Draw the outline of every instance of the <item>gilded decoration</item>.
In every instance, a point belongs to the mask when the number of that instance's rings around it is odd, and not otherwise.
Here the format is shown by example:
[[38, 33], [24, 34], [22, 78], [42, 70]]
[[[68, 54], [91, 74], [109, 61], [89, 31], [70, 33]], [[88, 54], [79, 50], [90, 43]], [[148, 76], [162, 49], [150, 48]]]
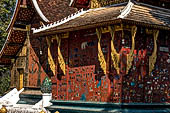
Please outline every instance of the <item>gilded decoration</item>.
[[91, 0], [91, 8], [97, 8], [106, 6], [119, 3], [126, 2], [129, 0]]
[[100, 4], [101, 3], [97, 0], [91, 0], [91, 8], [97, 8], [101, 7]]
[[1, 109], [0, 108], [0, 113], [7, 113], [7, 110], [5, 106], [3, 105]]
[[131, 28], [132, 42], [132, 47], [129, 54], [127, 56], [127, 63], [126, 74], [128, 74], [130, 67], [131, 69], [133, 58], [135, 46], [135, 38], [137, 30], [137, 28], [138, 27], [134, 26]]
[[56, 38], [58, 45], [58, 59], [59, 65], [65, 76], [66, 72], [66, 68], [65, 70], [66, 66], [66, 65], [63, 57], [60, 50], [61, 42], [61, 36], [60, 38], [57, 34], [56, 37]]
[[118, 54], [114, 46], [114, 38], [115, 34], [114, 36], [115, 32], [115, 28], [111, 26], [110, 26], [108, 27], [111, 35], [111, 58], [113, 62], [113, 64], [112, 64], [116, 70], [118, 75], [119, 73], [119, 67], [120, 57], [119, 52]]
[[100, 28], [96, 28], [96, 31], [98, 39], [98, 59], [100, 63], [100, 65], [104, 73], [105, 75], [106, 73], [106, 63], [103, 52], [102, 51], [100, 41], [101, 43], [101, 38], [102, 32]]
[[52, 70], [54, 76], [55, 74], [55, 64], [53, 59], [52, 56], [50, 49], [51, 43], [51, 39], [48, 37], [46, 37], [48, 48], [48, 61], [49, 63], [51, 71]]
[[127, 26], [129, 25], [124, 26], [122, 23], [120, 26], [116, 25], [113, 27], [114, 26], [110, 26], [108, 27], [112, 38], [111, 41], [111, 58], [113, 62], [113, 64], [112, 64], [116, 70], [118, 75], [120, 72], [119, 64], [120, 62], [120, 54], [116, 52], [116, 50], [114, 46], [114, 37], [115, 31], [122, 31], [122, 37], [124, 37], [124, 33], [123, 30], [129, 30], [127, 31], [131, 30], [132, 38], [132, 47], [129, 54], [127, 56], [127, 61], [126, 74], [127, 74], [132, 65], [133, 57], [134, 52], [133, 54], [133, 52], [135, 48], [135, 37], [137, 29], [137, 27], [135, 26]]
[[157, 56], [157, 39], [159, 34], [159, 30], [153, 30], [154, 44], [154, 49], [151, 56], [149, 56], [149, 75], [150, 75], [154, 68], [156, 62]]

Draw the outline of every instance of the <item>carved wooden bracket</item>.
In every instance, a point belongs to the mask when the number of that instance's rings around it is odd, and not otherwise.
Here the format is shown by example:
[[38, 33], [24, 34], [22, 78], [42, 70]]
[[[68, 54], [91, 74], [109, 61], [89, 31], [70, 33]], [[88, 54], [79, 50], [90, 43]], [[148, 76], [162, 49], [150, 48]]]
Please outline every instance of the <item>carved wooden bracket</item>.
[[105, 75], [106, 73], [106, 62], [102, 51], [100, 43], [101, 39], [101, 37], [102, 33], [101, 28], [96, 28], [96, 31], [98, 39], [98, 59], [100, 63], [100, 65], [104, 73]]
[[51, 71], [52, 69], [53, 75], [55, 75], [55, 64], [51, 54], [50, 48], [51, 44], [51, 38], [47, 37], [46, 37], [48, 48], [48, 62], [50, 66]]
[[137, 28], [138, 27], [134, 26], [131, 28], [132, 42], [132, 47], [129, 54], [127, 56], [127, 63], [126, 74], [128, 74], [130, 67], [131, 69], [133, 58], [135, 46], [135, 38], [137, 30]]
[[114, 42], [113, 44], [114, 40], [114, 38], [115, 34], [114, 36], [115, 32], [115, 28], [111, 26], [108, 27], [108, 28], [110, 32], [111, 36], [111, 58], [113, 62], [113, 65], [117, 72], [118, 75], [119, 73], [119, 66], [120, 58], [120, 54], [118, 53], [117, 52], [114, 46]]
[[58, 45], [58, 59], [59, 65], [65, 76], [66, 72], [66, 65], [64, 59], [60, 50], [61, 42], [61, 38], [57, 35], [56, 34], [56, 38]]
[[156, 62], [157, 56], [157, 39], [159, 34], [159, 30], [153, 30], [154, 44], [154, 49], [151, 56], [149, 56], [149, 76], [154, 68]]

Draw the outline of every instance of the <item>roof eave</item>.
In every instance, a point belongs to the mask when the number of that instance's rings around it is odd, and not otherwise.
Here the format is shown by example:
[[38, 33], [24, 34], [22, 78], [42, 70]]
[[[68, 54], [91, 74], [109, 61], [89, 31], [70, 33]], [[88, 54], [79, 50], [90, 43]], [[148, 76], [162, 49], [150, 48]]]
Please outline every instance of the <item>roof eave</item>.
[[57, 33], [60, 33], [74, 31], [78, 30], [87, 29], [91, 28], [104, 26], [112, 24], [126, 23], [134, 25], [140, 25], [138, 26], [148, 27], [156, 29], [169, 30], [170, 30], [170, 27], [162, 25], [152, 24], [142, 22], [138, 22], [133, 20], [123, 19], [120, 18], [110, 21], [99, 23], [91, 24], [89, 25], [79, 26], [75, 28], [76, 27], [61, 29], [53, 30], [49, 30], [33, 34], [36, 38], [38, 36], [53, 35]]

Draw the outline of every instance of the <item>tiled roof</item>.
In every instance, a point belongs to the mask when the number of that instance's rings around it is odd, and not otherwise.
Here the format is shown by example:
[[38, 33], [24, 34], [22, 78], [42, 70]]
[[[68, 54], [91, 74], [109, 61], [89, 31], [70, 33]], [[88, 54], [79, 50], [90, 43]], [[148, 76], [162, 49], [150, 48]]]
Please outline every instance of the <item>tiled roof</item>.
[[21, 48], [22, 48], [23, 44], [24, 43], [27, 36], [27, 32], [25, 31], [21, 31], [15, 30], [14, 28], [10, 30], [8, 34], [8, 36], [4, 45], [0, 52], [0, 65], [10, 65], [12, 57], [13, 58], [15, 58], [16, 55]]
[[43, 29], [45, 26], [39, 29], [39, 32], [41, 33], [38, 34], [38, 32], [33, 32], [36, 33], [39, 35], [46, 34], [47, 32], [50, 33], [64, 32], [79, 29], [83, 29], [84, 27], [85, 26], [94, 27], [95, 24], [101, 25], [102, 23], [107, 24], [113, 23], [119, 20], [124, 21], [131, 22], [137, 24], [149, 26], [152, 26], [158, 28], [162, 28], [170, 30], [170, 10], [145, 4], [137, 2], [129, 2], [128, 4], [116, 5], [118, 6], [115, 5], [108, 7], [99, 8], [95, 9], [91, 9], [87, 11], [83, 14], [76, 18], [72, 19], [68, 21], [63, 22], [63, 23], [53, 27], [53, 24], [47, 26], [49, 27], [50, 28], [43, 30]]
[[[97, 23], [103, 22], [106, 21], [110, 21], [115, 20], [120, 13], [120, 9], [121, 11], [125, 6], [127, 4], [123, 4], [125, 5], [121, 5], [112, 7], [106, 7], [94, 9], [90, 9], [86, 11], [85, 12], [85, 13], [73, 19], [69, 19], [71, 20], [67, 22], [66, 21], [67, 19], [72, 18], [77, 15], [78, 15], [83, 12], [81, 10], [81, 12], [71, 16], [69, 16], [66, 20], [62, 20], [66, 22], [64, 23], [58, 26], [54, 27], [49, 27], [50, 25], [46, 27], [48, 27], [50, 28], [46, 30], [48, 31], [57, 30], [70, 28], [74, 28], [86, 25], [91, 25]], [[54, 25], [56, 24], [52, 25], [52, 26], [56, 26]]]
[[140, 22], [151, 24], [153, 24], [165, 26], [170, 27], [170, 10], [156, 7], [150, 6], [152, 5], [148, 5], [141, 3], [136, 3], [132, 8], [130, 12], [127, 17], [126, 17], [123, 19], [131, 20], [135, 21]]
[[37, 0], [38, 4], [39, 7], [42, 12], [47, 19], [51, 22], [53, 22], [61, 19], [70, 15], [71, 14], [76, 12], [77, 10], [78, 9], [69, 6], [70, 2], [70, 0]]

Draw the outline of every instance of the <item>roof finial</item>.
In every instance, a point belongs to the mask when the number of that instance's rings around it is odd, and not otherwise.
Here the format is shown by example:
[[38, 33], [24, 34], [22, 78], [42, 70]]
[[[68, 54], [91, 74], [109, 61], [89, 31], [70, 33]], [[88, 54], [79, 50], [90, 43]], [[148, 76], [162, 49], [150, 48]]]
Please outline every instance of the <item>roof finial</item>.
[[[128, 4], [126, 5], [126, 7], [121, 11], [121, 14], [117, 18], [125, 18], [130, 12], [134, 4], [133, 2], [131, 2], [131, 0], [129, 0]], [[132, 1], [133, 1], [133, 0]]]

